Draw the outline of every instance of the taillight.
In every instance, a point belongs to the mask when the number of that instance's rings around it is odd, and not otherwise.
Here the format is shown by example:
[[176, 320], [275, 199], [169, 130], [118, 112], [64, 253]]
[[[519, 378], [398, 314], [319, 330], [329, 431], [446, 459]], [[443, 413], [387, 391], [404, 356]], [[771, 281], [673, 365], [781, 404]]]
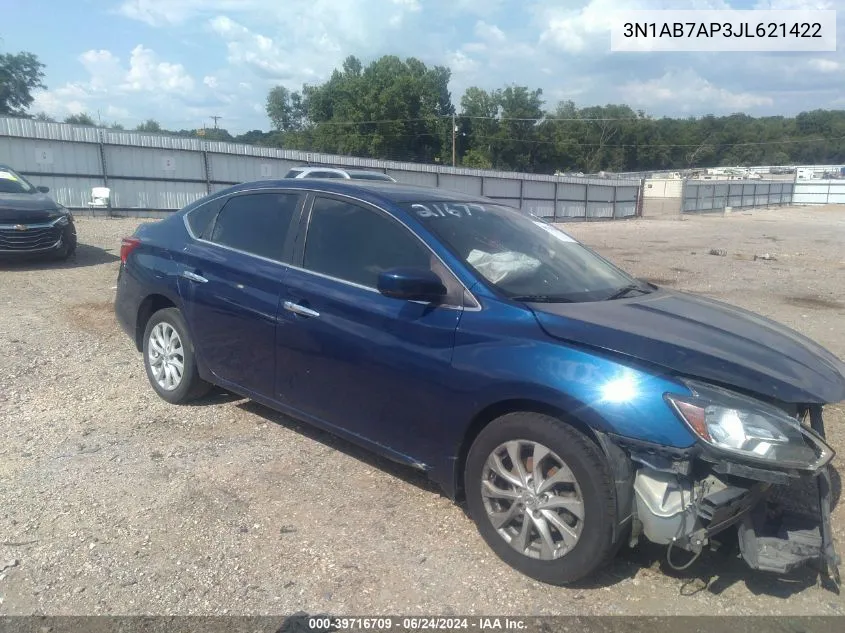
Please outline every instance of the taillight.
[[134, 237], [124, 237], [121, 242], [120, 255], [121, 262], [125, 264], [130, 253], [141, 244], [141, 239]]

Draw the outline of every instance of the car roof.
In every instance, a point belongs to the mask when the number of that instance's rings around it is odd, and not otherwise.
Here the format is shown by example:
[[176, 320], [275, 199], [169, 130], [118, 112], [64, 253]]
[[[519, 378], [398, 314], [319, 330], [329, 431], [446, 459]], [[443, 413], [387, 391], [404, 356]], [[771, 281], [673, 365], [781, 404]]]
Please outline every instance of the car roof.
[[363, 196], [389, 203], [427, 202], [495, 202], [480, 196], [475, 196], [439, 188], [384, 181], [368, 181], [317, 179], [301, 178], [303, 179], [288, 179], [247, 182], [231, 187], [225, 191], [231, 193], [242, 190], [278, 187], [315, 190], [332, 193]]

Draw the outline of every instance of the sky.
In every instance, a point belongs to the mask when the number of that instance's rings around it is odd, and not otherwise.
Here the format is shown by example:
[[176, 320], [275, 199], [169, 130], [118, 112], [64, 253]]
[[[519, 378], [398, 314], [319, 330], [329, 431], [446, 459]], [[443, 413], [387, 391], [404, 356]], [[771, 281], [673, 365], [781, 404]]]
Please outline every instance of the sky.
[[[547, 110], [563, 100], [572, 100], [580, 107], [621, 102], [656, 116], [695, 116], [710, 114], [792, 115], [815, 108], [845, 108], [845, 0], [353, 0], [0, 0], [0, 53], [31, 51], [45, 64], [47, 91], [38, 91], [31, 113], [42, 111], [60, 119], [72, 113], [87, 112], [107, 123], [117, 122], [131, 128], [151, 117], [170, 130], [211, 126], [214, 115], [232, 134], [271, 127], [263, 108], [268, 90], [278, 84], [294, 89], [326, 80], [348, 55], [357, 55], [365, 64], [385, 53], [417, 58], [429, 65], [447, 65], [452, 71], [450, 90], [456, 106], [466, 87], [498, 88], [513, 84], [542, 89]], [[618, 9], [674, 9], [709, 8], [838, 9], [838, 52], [820, 53], [632, 53], [610, 52], [610, 25]]]

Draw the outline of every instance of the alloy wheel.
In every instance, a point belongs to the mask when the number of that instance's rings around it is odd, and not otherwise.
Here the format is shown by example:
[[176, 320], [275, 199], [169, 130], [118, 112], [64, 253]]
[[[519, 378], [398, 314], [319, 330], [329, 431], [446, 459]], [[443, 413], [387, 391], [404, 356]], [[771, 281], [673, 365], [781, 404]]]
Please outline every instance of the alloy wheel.
[[499, 445], [488, 457], [485, 463], [480, 484], [483, 503], [489, 519], [499, 534], [510, 546], [527, 557], [543, 560], [556, 560], [572, 550], [580, 539], [584, 520], [584, 504], [579, 485], [572, 471], [562, 459], [547, 447], [539, 443], [526, 440], [512, 440]]
[[161, 388], [167, 391], [172, 391], [178, 388], [182, 381], [185, 360], [183, 344], [181, 338], [175, 328], [167, 322], [160, 322], [152, 329], [148, 342], [148, 360], [155, 381]]

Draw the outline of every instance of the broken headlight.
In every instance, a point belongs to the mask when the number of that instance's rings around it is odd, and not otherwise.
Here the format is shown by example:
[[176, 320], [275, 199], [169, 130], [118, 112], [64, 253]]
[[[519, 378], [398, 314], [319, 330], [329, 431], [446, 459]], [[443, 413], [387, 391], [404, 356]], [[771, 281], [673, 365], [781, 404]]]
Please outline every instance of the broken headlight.
[[687, 381], [692, 395], [666, 393], [664, 397], [676, 413], [705, 445], [726, 456], [731, 456], [746, 461], [777, 468], [815, 471], [824, 466], [833, 458], [834, 452], [819, 436], [783, 411], [764, 402], [714, 386], [692, 381]]

